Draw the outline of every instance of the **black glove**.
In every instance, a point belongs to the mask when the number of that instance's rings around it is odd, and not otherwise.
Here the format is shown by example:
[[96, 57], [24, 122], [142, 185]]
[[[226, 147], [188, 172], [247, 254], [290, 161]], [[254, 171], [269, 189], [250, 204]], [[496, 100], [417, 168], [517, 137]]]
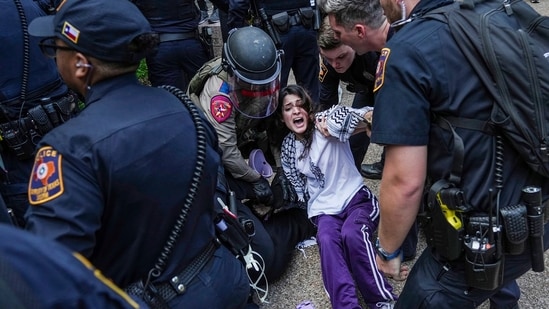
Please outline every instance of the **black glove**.
[[269, 183], [264, 177], [260, 177], [257, 181], [252, 182], [253, 190], [256, 197], [259, 202], [269, 206], [272, 204], [273, 198], [273, 194], [270, 187]]
[[275, 175], [273, 180], [271, 184], [271, 189], [273, 193], [274, 198], [274, 202], [273, 208], [277, 209], [291, 205], [292, 205], [298, 202], [297, 194], [293, 186], [290, 181], [286, 177], [282, 167], [278, 167]]

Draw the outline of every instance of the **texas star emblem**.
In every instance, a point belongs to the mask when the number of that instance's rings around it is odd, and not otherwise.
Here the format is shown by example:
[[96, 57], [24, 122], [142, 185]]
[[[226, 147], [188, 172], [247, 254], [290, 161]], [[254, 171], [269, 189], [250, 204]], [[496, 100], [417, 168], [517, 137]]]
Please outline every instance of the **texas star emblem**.
[[231, 114], [232, 110], [232, 103], [228, 97], [221, 95], [216, 95], [211, 99], [210, 104], [210, 108], [211, 114], [215, 120], [219, 123], [221, 123], [228, 119]]

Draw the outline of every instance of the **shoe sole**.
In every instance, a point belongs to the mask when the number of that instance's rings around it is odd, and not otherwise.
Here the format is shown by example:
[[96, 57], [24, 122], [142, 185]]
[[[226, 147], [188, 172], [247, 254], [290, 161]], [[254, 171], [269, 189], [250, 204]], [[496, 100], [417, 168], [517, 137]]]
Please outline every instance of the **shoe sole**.
[[382, 178], [382, 175], [378, 175], [368, 174], [361, 173], [361, 175], [365, 178], [369, 179], [378, 180]]

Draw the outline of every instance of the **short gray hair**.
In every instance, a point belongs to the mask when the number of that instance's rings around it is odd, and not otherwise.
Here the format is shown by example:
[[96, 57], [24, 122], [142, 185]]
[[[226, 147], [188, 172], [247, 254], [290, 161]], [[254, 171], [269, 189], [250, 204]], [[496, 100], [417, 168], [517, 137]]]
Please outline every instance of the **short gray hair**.
[[370, 28], [377, 29], [381, 27], [386, 19], [379, 0], [317, 0], [317, 4], [324, 13], [334, 16], [336, 23], [347, 29], [351, 29], [355, 24], [359, 23], [364, 24]]

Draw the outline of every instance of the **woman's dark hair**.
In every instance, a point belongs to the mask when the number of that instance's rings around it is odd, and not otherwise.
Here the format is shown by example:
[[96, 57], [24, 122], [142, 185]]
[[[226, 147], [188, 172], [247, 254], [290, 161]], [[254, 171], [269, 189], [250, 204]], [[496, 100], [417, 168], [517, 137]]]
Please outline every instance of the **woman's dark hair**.
[[[301, 98], [302, 102], [301, 107], [306, 110], [309, 116], [309, 125], [304, 133], [305, 143], [304, 152], [300, 155], [300, 159], [305, 156], [309, 149], [311, 145], [312, 141], [312, 135], [314, 131], [314, 125], [310, 125], [314, 123], [314, 115], [316, 111], [313, 106], [313, 102], [311, 96], [307, 92], [302, 86], [293, 84], [294, 85], [288, 85], [280, 90], [278, 98], [278, 104], [276, 112], [280, 120], [282, 119], [283, 107], [283, 102], [285, 97], [289, 95], [295, 95]], [[281, 144], [282, 140], [290, 131], [285, 124], [279, 121], [278, 123], [283, 127], [278, 130], [282, 136], [279, 144]]]

